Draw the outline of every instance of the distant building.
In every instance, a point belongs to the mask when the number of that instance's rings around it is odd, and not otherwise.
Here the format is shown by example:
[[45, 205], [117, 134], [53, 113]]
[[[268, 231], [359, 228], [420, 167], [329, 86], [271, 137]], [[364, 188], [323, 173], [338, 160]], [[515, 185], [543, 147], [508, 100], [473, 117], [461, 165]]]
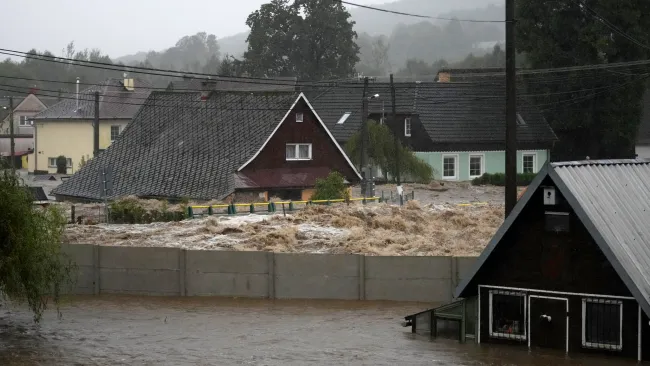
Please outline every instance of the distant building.
[[57, 169], [56, 162], [57, 157], [63, 154], [67, 159], [67, 173], [71, 174], [76, 171], [81, 160], [92, 158], [94, 153], [93, 124], [95, 112], [94, 93], [98, 91], [100, 95], [99, 108], [99, 150], [105, 149], [115, 141], [138, 111], [152, 90], [151, 84], [138, 78], [117, 79], [111, 78], [101, 83], [81, 91], [78, 96], [73, 94], [33, 117], [34, 143], [34, 154], [29, 157], [29, 172], [41, 171], [55, 173]]
[[[13, 104], [14, 146], [14, 160], [17, 161], [17, 167], [22, 167], [27, 168], [28, 155], [34, 150], [33, 128], [31, 118], [37, 114], [45, 110], [51, 105], [56, 102], [56, 98], [44, 97], [31, 93], [23, 98], [14, 98]], [[0, 126], [0, 156], [7, 158], [11, 155], [10, 134], [10, 122], [11, 114], [9, 109], [3, 110], [4, 112], [1, 117]], [[3, 100], [3, 107], [9, 108], [8, 100]]]

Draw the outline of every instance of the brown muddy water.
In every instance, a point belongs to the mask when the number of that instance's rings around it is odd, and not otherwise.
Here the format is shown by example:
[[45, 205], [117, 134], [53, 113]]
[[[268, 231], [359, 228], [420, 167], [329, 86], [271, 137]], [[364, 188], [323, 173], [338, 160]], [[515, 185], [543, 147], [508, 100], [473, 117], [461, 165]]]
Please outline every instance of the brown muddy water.
[[40, 326], [33, 325], [28, 311], [0, 309], [0, 365], [344, 365], [591, 365], [631, 365], [636, 363], [598, 358], [568, 357], [560, 353], [529, 352], [525, 349], [459, 343], [453, 340], [431, 340], [425, 336], [416, 336], [399, 324], [405, 315], [422, 310], [427, 305], [371, 302], [249, 300], [239, 299], [129, 297], [103, 295], [98, 297], [75, 297], [66, 299], [62, 307], [63, 318], [58, 320], [54, 311], [48, 311]]

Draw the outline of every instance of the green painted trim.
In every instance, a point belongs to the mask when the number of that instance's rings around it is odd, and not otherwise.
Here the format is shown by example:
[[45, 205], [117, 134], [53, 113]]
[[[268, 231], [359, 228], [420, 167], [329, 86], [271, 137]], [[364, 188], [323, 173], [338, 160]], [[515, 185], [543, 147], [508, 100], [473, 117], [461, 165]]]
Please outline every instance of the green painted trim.
[[[470, 157], [481, 156], [481, 174], [486, 173], [505, 173], [505, 151], [459, 151], [457, 152], [415, 152], [415, 155], [429, 164], [434, 170], [434, 178], [439, 179], [461, 181], [468, 181], [476, 177], [470, 174]], [[539, 172], [543, 166], [548, 161], [549, 155], [548, 150], [519, 150], [517, 153], [517, 173], [523, 173], [523, 162], [524, 156], [534, 156], [533, 165], [533, 173]], [[454, 156], [456, 159], [456, 170], [454, 179], [447, 178], [443, 178], [443, 156]]]

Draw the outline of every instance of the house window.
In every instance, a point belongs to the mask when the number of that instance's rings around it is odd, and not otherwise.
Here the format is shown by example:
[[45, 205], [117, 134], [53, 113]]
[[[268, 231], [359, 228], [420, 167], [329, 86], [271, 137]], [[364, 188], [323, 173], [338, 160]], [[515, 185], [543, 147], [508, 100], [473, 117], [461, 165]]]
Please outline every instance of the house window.
[[527, 335], [526, 330], [526, 315], [527, 307], [525, 294], [517, 292], [491, 290], [489, 293], [489, 337], [518, 340], [525, 340]]
[[532, 153], [534, 154], [523, 154], [522, 159], [522, 172], [525, 173], [535, 173], [536, 169], [536, 154]]
[[457, 155], [443, 155], [443, 179], [457, 179]]
[[622, 301], [617, 300], [593, 299], [585, 298], [582, 301], [582, 345], [586, 348], [591, 348], [611, 350], [622, 350], [622, 337], [623, 307]]
[[570, 229], [570, 216], [568, 212], [556, 212], [547, 211], [545, 214], [545, 230], [549, 232], [568, 232]]
[[484, 156], [482, 155], [470, 155], [469, 158], [469, 174], [470, 178], [474, 178], [479, 177], [484, 174]]
[[27, 116], [20, 116], [19, 119], [19, 126], [24, 127], [31, 127], [31, 124]]
[[[57, 158], [55, 157], [49, 157], [48, 160], [48, 167], [53, 168], [57, 168]], [[66, 158], [66, 162], [67, 168], [72, 168], [72, 159], [70, 158]]]
[[119, 137], [121, 130], [121, 126], [119, 125], [112, 125], [110, 130], [111, 136], [111, 142], [113, 142]]
[[404, 123], [404, 132], [405, 136], [410, 137], [411, 135], [411, 118], [405, 118]]
[[312, 144], [286, 144], [286, 160], [312, 160]]
[[298, 112], [300, 113], [296, 113], [296, 122], [303, 122], [303, 113], [302, 113]]

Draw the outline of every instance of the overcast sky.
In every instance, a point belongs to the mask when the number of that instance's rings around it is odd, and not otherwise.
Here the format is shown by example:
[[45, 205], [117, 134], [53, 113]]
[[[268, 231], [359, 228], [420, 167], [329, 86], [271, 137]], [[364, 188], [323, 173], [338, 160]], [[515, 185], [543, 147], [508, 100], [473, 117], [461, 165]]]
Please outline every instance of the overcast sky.
[[[2, 2], [0, 22], [0, 48], [10, 49], [25, 52], [33, 48], [50, 51], [56, 55], [62, 56], [62, 51], [70, 41], [75, 41], [76, 50], [97, 47], [113, 58], [140, 51], [159, 50], [172, 46], [180, 37], [203, 31], [214, 34], [219, 39], [248, 29], [245, 23], [247, 15], [269, 0], [54, 0], [8, 0]], [[379, 0], [356, 0], [355, 3], [366, 4], [392, 2]]]

